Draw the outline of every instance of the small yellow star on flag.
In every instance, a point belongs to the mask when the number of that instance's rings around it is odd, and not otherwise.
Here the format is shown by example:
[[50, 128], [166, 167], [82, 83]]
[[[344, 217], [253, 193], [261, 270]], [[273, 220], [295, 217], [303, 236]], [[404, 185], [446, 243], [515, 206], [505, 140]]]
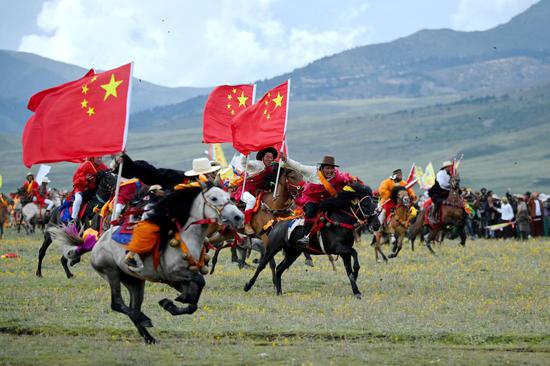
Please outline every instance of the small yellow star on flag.
[[115, 80], [115, 76], [116, 75], [112, 74], [109, 82], [110, 83], [101, 85], [101, 89], [102, 87], [106, 92], [104, 98], [104, 102], [110, 96], [118, 97], [117, 92], [117, 87], [124, 82], [122, 81], [124, 80]]
[[93, 76], [93, 77], [90, 82], [92, 83], [97, 80], [97, 76]]
[[237, 90], [236, 88], [233, 88], [232, 91], [233, 94], [236, 94]]
[[227, 99], [231, 100], [232, 98], [231, 94], [228, 94]]
[[87, 84], [86, 84], [82, 86], [82, 92], [83, 94], [87, 94], [88, 90], [89, 90]]
[[88, 108], [87, 113], [90, 117], [91, 116], [95, 114], [95, 111], [93, 107], [89, 107], [91, 108]]
[[88, 106], [88, 102], [85, 98], [81, 103], [81, 107], [83, 108], [87, 108]]

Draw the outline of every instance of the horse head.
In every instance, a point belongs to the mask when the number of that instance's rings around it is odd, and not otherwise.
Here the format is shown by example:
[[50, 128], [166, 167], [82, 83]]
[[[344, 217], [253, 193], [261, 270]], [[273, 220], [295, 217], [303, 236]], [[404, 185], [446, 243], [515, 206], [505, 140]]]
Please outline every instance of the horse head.
[[229, 193], [216, 186], [204, 186], [202, 192], [202, 196], [204, 200], [204, 204], [203, 215], [205, 219], [211, 219], [221, 225], [230, 225], [233, 229], [238, 229], [244, 227], [244, 215], [231, 201]]
[[117, 177], [111, 170], [104, 170], [96, 173], [97, 185], [97, 194], [101, 199], [105, 200], [109, 198], [109, 197], [114, 191], [116, 185]]
[[283, 184], [289, 194], [292, 198], [296, 198], [299, 194], [302, 188], [300, 184], [302, 182], [303, 178], [302, 174], [294, 170], [288, 169], [284, 168], [286, 169], [282, 169], [282, 173], [280, 179], [280, 184]]
[[365, 186], [359, 183], [355, 183], [350, 186], [357, 195], [356, 199], [352, 201], [352, 205], [356, 206], [355, 210], [352, 206], [352, 210], [356, 216], [359, 220], [364, 221], [376, 232], [380, 227], [380, 223], [378, 219], [377, 208], [377, 204], [373, 198], [372, 190], [369, 186]]

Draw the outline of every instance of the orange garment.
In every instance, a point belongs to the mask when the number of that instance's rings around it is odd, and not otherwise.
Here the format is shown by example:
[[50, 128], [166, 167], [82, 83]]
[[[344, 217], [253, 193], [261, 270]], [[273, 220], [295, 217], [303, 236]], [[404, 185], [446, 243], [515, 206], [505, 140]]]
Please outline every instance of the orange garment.
[[[380, 198], [380, 202], [384, 202], [390, 199], [392, 190], [395, 186], [395, 180], [389, 178], [383, 181], [382, 181], [378, 189], [379, 196]], [[417, 198], [412, 188], [407, 188], [407, 192], [412, 201], [412, 202], [416, 202]], [[407, 182], [401, 181], [398, 185], [405, 187]]]
[[146, 221], [141, 221], [136, 224], [133, 230], [131, 240], [127, 246], [127, 250], [139, 254], [148, 254], [152, 252], [159, 244], [160, 240], [160, 230], [159, 226], [149, 221], [145, 220]]

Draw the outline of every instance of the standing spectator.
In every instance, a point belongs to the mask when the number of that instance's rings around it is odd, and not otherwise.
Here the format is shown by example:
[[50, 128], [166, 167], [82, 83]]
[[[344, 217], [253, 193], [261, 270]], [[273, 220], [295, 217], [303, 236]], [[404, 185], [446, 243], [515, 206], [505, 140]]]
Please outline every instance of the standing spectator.
[[539, 199], [543, 202], [544, 212], [544, 235], [546, 236], [550, 236], [550, 197], [546, 195], [545, 194], [543, 199], [542, 195], [543, 194], [539, 195]]
[[518, 202], [516, 218], [516, 223], [519, 233], [520, 238], [523, 240], [527, 240], [529, 233], [529, 223], [530, 219], [529, 210], [527, 205], [525, 196], [522, 198], [518, 198]]
[[508, 240], [514, 236], [513, 231], [512, 224], [514, 217], [513, 209], [506, 196], [501, 199], [501, 204], [500, 208], [495, 208], [500, 214], [500, 223], [510, 223], [510, 225], [503, 228], [502, 231], [502, 237], [506, 240]]
[[[539, 195], [538, 192], [535, 192], [531, 195], [529, 194], [530, 197], [527, 203], [531, 219], [531, 235], [534, 237], [538, 237], [543, 235], [544, 231], [543, 226], [544, 210], [542, 202], [538, 198]], [[528, 191], [526, 195], [529, 193]]]

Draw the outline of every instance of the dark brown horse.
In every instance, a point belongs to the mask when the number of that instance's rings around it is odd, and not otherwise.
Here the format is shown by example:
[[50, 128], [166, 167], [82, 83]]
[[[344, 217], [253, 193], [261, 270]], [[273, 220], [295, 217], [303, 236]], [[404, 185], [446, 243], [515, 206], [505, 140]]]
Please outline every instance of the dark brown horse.
[[420, 211], [417, 220], [411, 229], [413, 235], [410, 235], [411, 243], [414, 247], [414, 238], [419, 234], [423, 235], [426, 246], [432, 254], [435, 254], [431, 244], [443, 234], [449, 227], [453, 228], [460, 238], [460, 244], [464, 247], [466, 242], [465, 225], [467, 215], [464, 208], [464, 201], [460, 194], [460, 179], [458, 175], [453, 175], [450, 181], [450, 190], [448, 198], [443, 202], [439, 211], [439, 216], [437, 222], [433, 223], [432, 222], [426, 223], [430, 214], [429, 210], [434, 209], [433, 205]]
[[327, 224], [322, 227], [319, 232], [321, 239], [314, 237], [309, 245], [304, 247], [297, 242], [303, 235], [303, 226], [297, 228], [289, 234], [288, 222], [278, 222], [270, 233], [266, 255], [262, 258], [254, 275], [245, 285], [244, 290], [249, 291], [253, 286], [259, 275], [278, 252], [284, 251], [284, 260], [277, 265], [273, 281], [278, 295], [282, 294], [281, 278], [284, 271], [291, 266], [301, 253], [306, 252], [315, 255], [333, 254], [341, 256], [355, 297], [360, 298], [361, 294], [356, 282], [358, 277], [360, 266], [358, 260], [358, 252], [353, 248], [354, 242], [354, 229], [356, 224], [367, 224], [377, 231], [379, 226], [378, 218], [375, 212], [376, 206], [372, 198], [372, 192], [370, 187], [354, 185], [354, 192], [341, 191], [336, 198], [328, 199], [320, 205], [320, 209], [328, 212], [325, 217]]
[[7, 222], [8, 221], [10, 212], [9, 207], [11, 200], [2, 193], [0, 195], [0, 239], [4, 238], [3, 237], [4, 231], [4, 227]]

